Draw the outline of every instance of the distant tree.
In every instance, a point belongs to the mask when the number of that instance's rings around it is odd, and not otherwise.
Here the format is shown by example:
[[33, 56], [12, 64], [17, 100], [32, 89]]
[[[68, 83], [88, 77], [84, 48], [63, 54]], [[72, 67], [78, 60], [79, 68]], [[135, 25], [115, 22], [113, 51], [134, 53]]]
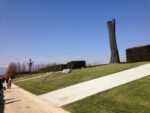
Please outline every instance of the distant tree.
[[18, 61], [17, 66], [17, 73], [20, 74], [21, 72], [21, 65]]
[[40, 64], [37, 65], [37, 68], [38, 72], [41, 67], [42, 69], [42, 65]]
[[24, 62], [21, 67], [21, 72], [24, 73], [26, 72], [26, 66]]
[[11, 64], [10, 62], [10, 66], [9, 64], [6, 74], [7, 77], [11, 77], [11, 78], [15, 77], [15, 76], [17, 72], [17, 64], [12, 62]]
[[38, 72], [39, 69], [38, 64], [34, 64], [32, 67], [32, 71], [35, 73]]
[[37, 71], [37, 66], [35, 65], [32, 66], [32, 71], [35, 72]]

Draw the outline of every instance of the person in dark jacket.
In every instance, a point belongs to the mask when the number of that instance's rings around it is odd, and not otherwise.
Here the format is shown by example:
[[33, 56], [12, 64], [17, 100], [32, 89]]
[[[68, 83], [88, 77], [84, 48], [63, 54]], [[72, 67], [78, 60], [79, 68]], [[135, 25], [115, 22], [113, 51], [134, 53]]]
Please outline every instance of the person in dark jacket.
[[3, 85], [3, 81], [1, 77], [0, 79], [0, 96], [2, 96]]
[[8, 79], [7, 86], [8, 89], [11, 89], [12, 80], [10, 76]]

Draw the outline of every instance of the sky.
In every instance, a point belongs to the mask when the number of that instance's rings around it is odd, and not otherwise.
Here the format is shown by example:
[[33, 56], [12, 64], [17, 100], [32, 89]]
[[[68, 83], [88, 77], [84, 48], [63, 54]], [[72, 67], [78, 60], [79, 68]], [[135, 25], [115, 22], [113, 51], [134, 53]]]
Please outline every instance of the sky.
[[107, 21], [116, 18], [116, 35], [118, 48], [121, 61], [125, 61], [126, 59], [125, 50], [128, 48], [150, 44], [150, 0], [0, 0], [0, 67], [5, 67], [11, 62], [27, 62], [29, 58], [32, 58], [35, 63], [65, 63], [72, 60], [86, 60], [87, 64], [98, 64], [109, 63], [110, 59], [109, 34], [108, 34]]

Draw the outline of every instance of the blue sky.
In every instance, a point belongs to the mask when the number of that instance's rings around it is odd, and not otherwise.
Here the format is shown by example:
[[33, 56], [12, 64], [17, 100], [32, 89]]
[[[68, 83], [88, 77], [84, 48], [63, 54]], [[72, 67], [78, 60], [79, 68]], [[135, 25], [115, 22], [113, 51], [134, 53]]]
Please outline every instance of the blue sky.
[[114, 18], [116, 19], [116, 32], [119, 52], [121, 61], [125, 61], [125, 49], [130, 47], [139, 46], [147, 44], [150, 44], [150, 0], [0, 0], [0, 66], [7, 66], [11, 61], [16, 62], [26, 62], [30, 57], [37, 63], [64, 63], [71, 60], [85, 60], [89, 63], [108, 63], [110, 59], [110, 52], [108, 36], [108, 31], [106, 22]]

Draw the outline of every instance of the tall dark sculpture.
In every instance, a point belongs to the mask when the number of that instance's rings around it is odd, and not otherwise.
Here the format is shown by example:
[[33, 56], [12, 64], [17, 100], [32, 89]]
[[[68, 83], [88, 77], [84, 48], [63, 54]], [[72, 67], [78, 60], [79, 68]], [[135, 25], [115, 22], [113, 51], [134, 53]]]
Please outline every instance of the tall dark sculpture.
[[32, 67], [33, 63], [32, 59], [29, 59], [29, 63], [28, 61], [27, 63], [29, 67], [29, 75], [31, 76], [32, 71]]
[[113, 20], [107, 22], [108, 29], [109, 33], [109, 39], [110, 43], [111, 55], [110, 63], [120, 63], [120, 61], [118, 51], [116, 39], [115, 26], [115, 19], [111, 19]]

